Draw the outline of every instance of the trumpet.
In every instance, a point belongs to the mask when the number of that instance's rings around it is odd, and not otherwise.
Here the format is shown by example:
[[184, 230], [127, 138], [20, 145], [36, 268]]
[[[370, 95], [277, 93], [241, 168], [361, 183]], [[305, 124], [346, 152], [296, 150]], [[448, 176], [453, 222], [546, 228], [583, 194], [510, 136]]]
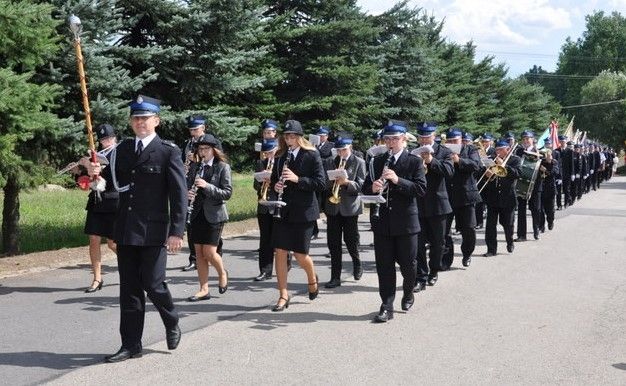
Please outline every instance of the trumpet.
[[507, 176], [508, 173], [505, 166], [508, 161], [516, 148], [517, 148], [518, 144], [515, 144], [509, 151], [504, 159], [500, 165], [493, 165], [488, 168], [483, 174], [477, 182], [477, 187], [480, 183], [486, 176], [488, 170], [490, 170], [493, 174], [485, 180], [482, 186], [479, 190], [480, 194], [488, 184], [490, 182], [494, 179], [493, 176], [500, 177], [502, 178]]
[[[284, 171], [289, 167], [289, 163], [292, 156], [292, 151], [293, 150], [289, 149], [286, 160], [284, 161], [283, 166], [281, 170], [281, 174], [279, 180], [280, 183], [283, 184], [283, 187], [278, 194], [277, 201], [282, 201], [282, 198], [284, 190], [284, 184], [285, 182], [283, 176]], [[277, 204], [273, 217], [276, 218], [281, 218], [281, 206]]]
[[[269, 188], [271, 183], [271, 181], [264, 181], [261, 188], [261, 197], [258, 202], [267, 201], [267, 197]], [[274, 163], [274, 157], [270, 157], [272, 158], [268, 158], [267, 166], [265, 170], [266, 171], [271, 171], [273, 167]]]
[[[337, 180], [335, 180], [331, 191], [332, 195], [327, 200], [333, 204], [339, 204], [341, 200], [340, 196], [339, 195], [340, 185]], [[345, 169], [345, 167], [347, 160], [342, 158], [337, 169], [341, 170]]]

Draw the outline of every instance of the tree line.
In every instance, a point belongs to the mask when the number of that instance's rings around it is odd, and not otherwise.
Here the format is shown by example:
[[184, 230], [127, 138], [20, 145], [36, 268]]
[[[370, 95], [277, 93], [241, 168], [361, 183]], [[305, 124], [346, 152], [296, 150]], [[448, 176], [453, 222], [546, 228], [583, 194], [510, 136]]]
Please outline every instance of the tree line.
[[369, 15], [358, 7], [355, 0], [145, 0], [50, 0], [46, 1], [0, 0], [0, 185], [3, 189], [2, 250], [10, 255], [19, 251], [19, 191], [50, 179], [55, 169], [85, 153], [86, 141], [75, 55], [66, 19], [71, 13], [81, 17], [83, 28], [81, 39], [94, 125], [107, 122], [119, 128], [123, 136], [129, 135], [127, 102], [139, 92], [163, 100], [162, 123], [158, 134], [181, 144], [188, 135], [184, 118], [190, 114], [206, 116], [209, 130], [221, 138], [235, 170], [250, 170], [254, 156], [252, 144], [259, 134], [259, 122], [264, 118], [300, 120], [308, 131], [325, 124], [335, 131], [353, 132], [358, 147], [368, 148], [371, 134], [390, 118], [405, 120], [413, 126], [422, 121], [435, 121], [444, 127], [455, 126], [475, 134], [528, 130], [543, 131], [553, 116], [560, 116], [560, 95], [543, 89], [549, 86], [523, 76], [511, 80], [504, 64], [496, 64], [492, 56], [477, 61], [474, 43], [456, 44], [442, 35], [443, 22], [403, 0], [381, 15]]

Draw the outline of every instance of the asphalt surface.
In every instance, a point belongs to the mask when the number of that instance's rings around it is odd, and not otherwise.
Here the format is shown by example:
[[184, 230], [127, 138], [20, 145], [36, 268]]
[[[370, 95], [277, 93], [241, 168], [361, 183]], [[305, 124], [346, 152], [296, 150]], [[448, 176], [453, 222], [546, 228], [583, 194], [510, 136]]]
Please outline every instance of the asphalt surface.
[[[343, 286], [332, 290], [321, 289], [320, 297], [313, 301], [308, 300], [305, 273], [297, 267], [290, 272], [291, 306], [282, 314], [269, 311], [278, 298], [274, 280], [259, 283], [251, 281], [258, 271], [256, 256], [257, 239], [253, 236], [232, 238], [225, 243], [225, 263], [231, 277], [227, 294], [218, 295], [214, 271], [211, 275], [212, 300], [192, 304], [183, 300], [197, 291], [196, 273], [179, 271], [186, 262], [186, 254], [171, 255], [168, 264], [168, 276], [184, 333], [178, 350], [168, 352], [164, 340], [164, 330], [157, 313], [150, 305], [144, 333], [144, 357], [115, 364], [102, 364], [103, 356], [117, 351], [120, 345], [118, 330], [118, 281], [115, 264], [106, 266], [105, 287], [93, 295], [81, 292], [91, 282], [87, 256], [83, 265], [3, 279], [0, 284], [0, 384], [17, 385], [48, 383], [65, 385], [86, 384], [376, 384], [626, 384], [626, 177], [616, 177], [566, 210], [557, 212], [556, 228], [541, 235], [541, 240], [517, 243], [514, 254], [506, 254], [503, 234], [499, 228], [499, 256], [486, 258], [479, 255], [486, 251], [483, 231], [478, 232], [478, 243], [471, 268], [462, 268], [458, 251], [452, 271], [441, 273], [439, 283], [416, 296], [415, 306], [408, 312], [400, 311], [401, 287], [397, 293], [395, 318], [387, 324], [370, 323], [380, 305], [368, 222], [360, 221], [365, 274], [359, 282], [352, 280], [350, 259], [344, 254]], [[313, 242], [312, 253], [322, 285], [330, 276], [323, 224], [321, 238]]]

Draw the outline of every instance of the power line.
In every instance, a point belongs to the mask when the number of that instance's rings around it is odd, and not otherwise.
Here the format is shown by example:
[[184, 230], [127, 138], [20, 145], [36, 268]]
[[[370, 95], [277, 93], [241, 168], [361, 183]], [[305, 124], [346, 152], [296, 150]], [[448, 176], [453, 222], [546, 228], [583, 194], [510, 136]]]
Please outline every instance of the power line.
[[[560, 56], [560, 54], [548, 54], [525, 52], [516, 52], [500, 51], [480, 50], [476, 50], [476, 52], [484, 53], [489, 54], [506, 55], [530, 56], [552, 58], [556, 58]], [[566, 59], [574, 59], [594, 61], [604, 61], [611, 60], [622, 61], [626, 61], [626, 57], [612, 57], [590, 56], [586, 56], [566, 55]]]
[[582, 79], [592, 79], [596, 78], [596, 76], [590, 75], [570, 75], [564, 74], [536, 73], [527, 73], [521, 75], [525, 76], [536, 77], [558, 78]]
[[575, 105], [569, 106], [565, 106], [561, 107], [561, 109], [565, 109], [583, 107], [593, 106], [610, 104], [622, 102], [626, 101], [626, 98], [622, 99], [602, 102], [587, 104]]

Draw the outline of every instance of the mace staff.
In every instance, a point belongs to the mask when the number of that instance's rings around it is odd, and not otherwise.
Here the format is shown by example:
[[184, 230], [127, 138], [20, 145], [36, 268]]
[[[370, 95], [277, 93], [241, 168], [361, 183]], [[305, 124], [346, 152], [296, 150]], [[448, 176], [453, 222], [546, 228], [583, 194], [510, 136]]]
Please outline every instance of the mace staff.
[[[80, 20], [76, 15], [71, 15], [68, 20], [70, 29], [73, 34], [74, 40], [74, 44], [77, 62], [77, 67], [82, 97], [83, 108], [85, 115], [85, 123], [87, 130], [88, 144], [91, 160], [93, 163], [97, 163], [97, 156], [94, 142], [90, 108], [87, 90], [86, 78], [84, 68], [84, 61], [82, 53], [80, 34], [82, 30], [82, 25]], [[92, 181], [96, 180], [98, 176], [94, 174]]]

